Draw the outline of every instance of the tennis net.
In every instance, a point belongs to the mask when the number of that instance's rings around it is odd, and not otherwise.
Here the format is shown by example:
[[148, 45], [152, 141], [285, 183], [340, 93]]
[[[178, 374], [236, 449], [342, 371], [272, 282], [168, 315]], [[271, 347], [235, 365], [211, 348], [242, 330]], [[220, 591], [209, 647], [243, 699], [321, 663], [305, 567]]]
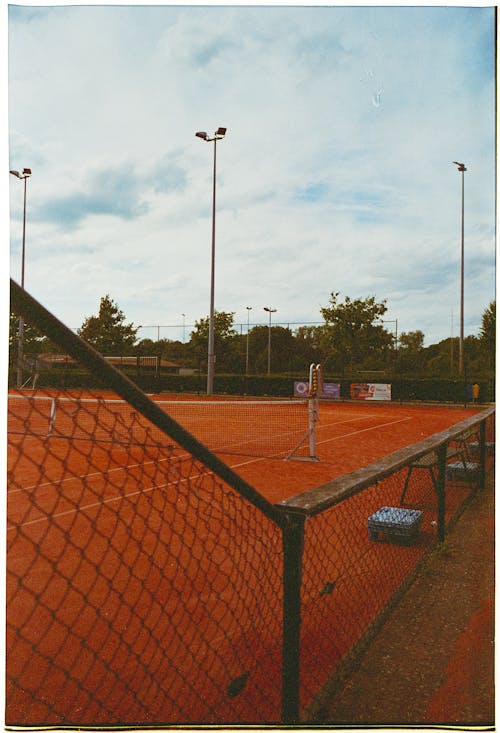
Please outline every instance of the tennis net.
[[[158, 406], [211, 450], [220, 453], [262, 457], [314, 459], [314, 436], [318, 408], [312, 409], [312, 400], [155, 400]], [[116, 398], [100, 398], [70, 395], [30, 394], [9, 394], [8, 429], [9, 434], [34, 434], [46, 438], [146, 445], [164, 443], [166, 438], [126, 401]]]

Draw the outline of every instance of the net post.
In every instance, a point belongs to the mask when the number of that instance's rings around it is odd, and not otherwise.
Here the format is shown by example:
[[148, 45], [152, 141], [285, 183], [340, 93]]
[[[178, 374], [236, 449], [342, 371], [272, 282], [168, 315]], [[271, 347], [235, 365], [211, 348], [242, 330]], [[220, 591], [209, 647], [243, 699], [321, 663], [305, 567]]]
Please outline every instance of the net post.
[[309, 372], [309, 397], [313, 396], [316, 392], [317, 388], [316, 365], [311, 362]]
[[309, 423], [309, 458], [315, 460], [317, 459], [316, 452], [316, 423], [318, 420], [318, 402], [317, 397], [310, 397], [308, 401]]
[[317, 364], [316, 366], [317, 382], [317, 396], [321, 398], [324, 394], [323, 368], [321, 364]]
[[316, 453], [316, 424], [319, 419], [319, 408], [318, 395], [322, 393], [322, 372], [321, 365], [312, 363], [310, 366], [309, 381], [309, 395], [308, 402], [309, 424], [309, 458], [313, 460], [317, 460]]

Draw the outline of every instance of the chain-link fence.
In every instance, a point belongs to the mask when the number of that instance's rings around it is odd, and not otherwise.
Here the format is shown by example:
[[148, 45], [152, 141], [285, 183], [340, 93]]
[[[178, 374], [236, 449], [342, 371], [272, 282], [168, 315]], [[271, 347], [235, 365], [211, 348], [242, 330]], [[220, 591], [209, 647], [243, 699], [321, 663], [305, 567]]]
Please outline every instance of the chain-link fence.
[[[314, 717], [314, 708], [383, 615], [395, 593], [406, 584], [425, 553], [443, 536], [447, 525], [474, 490], [484, 486], [485, 473], [494, 459], [494, 408], [360, 471], [273, 506], [128, 380], [14, 283], [10, 284], [12, 308], [102, 381], [110, 396], [68, 393], [12, 391], [8, 401], [6, 723], [13, 726], [67, 726], [286, 723]], [[398, 507], [419, 520], [409, 533], [394, 536], [395, 526], [373, 519], [382, 507]], [[129, 406], [125, 418], [117, 396]]]
[[445, 431], [326, 485], [284, 501], [282, 505], [302, 518], [304, 525], [302, 567], [302, 583], [299, 590], [301, 611], [300, 640], [300, 707], [304, 720], [314, 719], [323, 702], [343, 680], [350, 664], [368, 642], [389, 612], [393, 601], [408, 585], [426, 553], [445, 538], [445, 528], [457, 517], [474, 491], [485, 486], [485, 474], [492, 468], [494, 459], [494, 409], [490, 408], [478, 416], [472, 417]]

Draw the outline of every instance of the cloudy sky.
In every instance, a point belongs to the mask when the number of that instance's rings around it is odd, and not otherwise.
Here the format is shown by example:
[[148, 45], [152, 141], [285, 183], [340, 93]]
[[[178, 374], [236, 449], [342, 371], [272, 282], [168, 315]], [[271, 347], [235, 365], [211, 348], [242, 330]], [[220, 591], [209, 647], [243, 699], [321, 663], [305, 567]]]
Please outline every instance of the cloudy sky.
[[[250, 323], [268, 323], [264, 305], [277, 309], [272, 322], [285, 324], [318, 322], [333, 290], [345, 296], [387, 300], [387, 328], [405, 332], [422, 329], [428, 344], [458, 334], [460, 297], [461, 177], [452, 161], [465, 162], [465, 334], [478, 334], [483, 311], [495, 296], [494, 7], [173, 6], [60, 5], [11, 5], [8, 10], [8, 63], [9, 138], [8, 165], [16, 170], [29, 167], [26, 255], [26, 288], [70, 327], [79, 327], [86, 316], [97, 314], [101, 297], [108, 293], [145, 337], [178, 338], [183, 338], [183, 328], [209, 313], [213, 145], [195, 137], [195, 132], [227, 127], [226, 138], [217, 144], [216, 310], [234, 311], [236, 324], [246, 323], [250, 305]], [[20, 282], [23, 184], [9, 175], [11, 275]]]

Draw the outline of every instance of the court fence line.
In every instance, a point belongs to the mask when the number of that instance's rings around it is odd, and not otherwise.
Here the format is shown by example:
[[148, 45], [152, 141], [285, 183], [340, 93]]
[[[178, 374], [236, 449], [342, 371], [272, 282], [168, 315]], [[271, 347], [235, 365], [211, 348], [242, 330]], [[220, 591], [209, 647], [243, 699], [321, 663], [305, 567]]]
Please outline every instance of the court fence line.
[[[446, 528], [456, 520], [476, 490], [485, 490], [487, 473], [493, 469], [495, 418], [495, 406], [491, 407], [443, 431], [330, 482], [280, 502], [279, 506], [300, 518], [295, 543], [295, 561], [294, 576], [303, 578], [290, 592], [297, 594], [288, 603], [299, 610], [294, 628], [295, 640], [287, 642], [302, 649], [296, 669], [295, 689], [299, 689], [297, 709], [292, 714], [298, 714], [301, 721], [313, 723], [321, 720], [322, 705], [346, 678], [353, 664], [387, 617], [396, 600], [405, 591], [432, 550], [446, 539]], [[374, 561], [371, 572], [375, 581], [364, 588], [367, 565], [361, 552], [351, 566], [357, 565], [357, 570], [346, 584], [339, 568], [338, 544], [347, 545], [354, 534], [349, 526], [350, 517], [356, 504], [365, 507], [360, 513], [367, 518], [388, 501], [399, 509], [427, 514], [421, 535], [412, 547], [413, 557], [400, 555], [405, 543], [405, 536], [396, 537], [400, 542], [381, 544], [381, 562]], [[325, 614], [325, 596], [334, 596], [338, 591], [342, 607], [349, 604], [349, 595], [365, 601], [359, 609], [350, 608], [352, 629], [345, 629], [345, 621], [339, 613]], [[366, 552], [374, 552], [373, 534], [366, 525], [355, 530], [366, 532], [364, 546]], [[393, 573], [392, 583], [382, 583], [383, 591], [379, 593], [379, 583], [387, 572]], [[343, 581], [347, 587], [342, 595], [338, 589]], [[349, 640], [342, 647], [342, 632]]]
[[[88, 441], [65, 441], [37, 435], [31, 428], [38, 418], [34, 400], [25, 411], [9, 406], [9, 435], [7, 561], [6, 725], [11, 726], [60, 726], [294, 723], [314, 720], [324, 695], [335, 686], [425, 557], [445, 538], [447, 528], [478, 489], [482, 490], [494, 460], [494, 406], [438, 434], [350, 474], [275, 505], [261, 495], [95, 351], [11, 280], [11, 309], [71, 355], [137, 411], [137, 417], [125, 422], [102, 400], [97, 414], [89, 415], [83, 399], [73, 417], [88, 434]], [[417, 520], [417, 532], [393, 536], [394, 529], [372, 519], [383, 508], [398, 507]], [[96, 420], [113, 436], [118, 429], [135, 438], [110, 448], [92, 439]], [[142, 454], [135, 436], [144, 434]]]

